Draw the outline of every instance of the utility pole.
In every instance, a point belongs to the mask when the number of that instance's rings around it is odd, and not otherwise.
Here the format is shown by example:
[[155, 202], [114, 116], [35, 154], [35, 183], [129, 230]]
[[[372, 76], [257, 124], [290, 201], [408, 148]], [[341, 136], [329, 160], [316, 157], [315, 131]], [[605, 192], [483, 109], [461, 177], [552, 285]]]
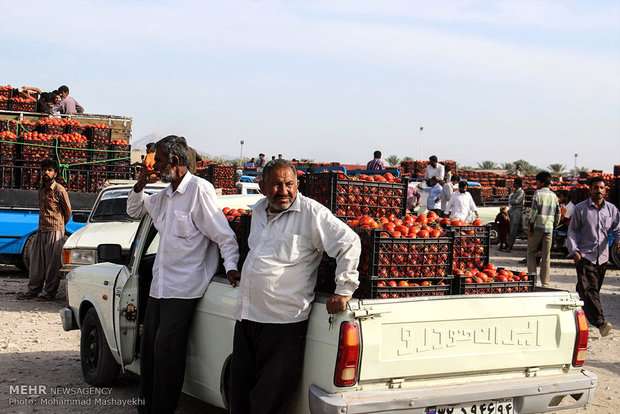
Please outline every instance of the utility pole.
[[243, 150], [244, 140], [240, 140], [240, 163], [243, 164]]
[[576, 177], [578, 176], [577, 163], [578, 153], [574, 153], [574, 176]]

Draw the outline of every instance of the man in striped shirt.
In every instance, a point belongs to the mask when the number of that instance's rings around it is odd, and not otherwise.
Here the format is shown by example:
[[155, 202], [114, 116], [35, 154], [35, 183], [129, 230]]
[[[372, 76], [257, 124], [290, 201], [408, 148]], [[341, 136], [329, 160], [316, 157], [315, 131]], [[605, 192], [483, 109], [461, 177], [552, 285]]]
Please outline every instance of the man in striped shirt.
[[29, 267], [29, 279], [28, 290], [19, 294], [17, 298], [21, 300], [37, 298], [38, 300], [49, 301], [54, 300], [60, 283], [59, 272], [62, 265], [61, 260], [62, 250], [65, 239], [65, 226], [71, 217], [71, 207], [68, 194], [64, 187], [55, 181], [58, 173], [58, 165], [56, 161], [48, 159], [41, 162], [41, 187], [38, 194], [39, 198], [39, 227], [32, 246]]
[[378, 151], [374, 151], [374, 159], [368, 162], [367, 165], [366, 169], [374, 171], [375, 170], [384, 170], [385, 166], [384, 161], [380, 158], [382, 157], [382, 153], [381, 152], [377, 150]]
[[559, 205], [557, 196], [550, 190], [551, 176], [549, 172], [543, 171], [536, 175], [536, 184], [538, 189], [533, 196], [531, 209], [528, 224], [528, 236], [527, 259], [528, 274], [535, 277], [537, 268], [536, 260], [537, 252], [541, 249], [540, 279], [542, 287], [546, 287], [549, 285], [550, 263], [550, 256], [552, 241], [553, 230], [556, 224], [559, 220]]

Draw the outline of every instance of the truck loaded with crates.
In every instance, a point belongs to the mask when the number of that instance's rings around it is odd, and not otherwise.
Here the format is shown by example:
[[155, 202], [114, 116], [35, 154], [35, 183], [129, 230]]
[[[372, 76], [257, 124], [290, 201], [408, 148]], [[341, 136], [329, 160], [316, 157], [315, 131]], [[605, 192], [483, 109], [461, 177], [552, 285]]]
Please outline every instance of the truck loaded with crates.
[[39, 209], [37, 193], [41, 180], [41, 161], [49, 158], [57, 161], [59, 165], [59, 174], [57, 179], [68, 191], [74, 215], [66, 227], [67, 236], [83, 227], [99, 191], [110, 180], [131, 178], [129, 141], [131, 134], [131, 119], [117, 116], [81, 114], [55, 117], [33, 112], [35, 107], [16, 106], [13, 102], [10, 110], [0, 110], [0, 262], [15, 265], [27, 270], [29, 247], [37, 230]]
[[[327, 257], [317, 269], [317, 291], [309, 322], [301, 384], [294, 397], [291, 413], [474, 413], [527, 414], [582, 407], [592, 400], [597, 381], [596, 375], [583, 367], [587, 352], [588, 326], [577, 295], [566, 291], [536, 288], [535, 281], [508, 269], [498, 269], [489, 262], [488, 226], [441, 219], [431, 214], [410, 215], [404, 210], [407, 182], [391, 175], [349, 177], [338, 172], [303, 177], [301, 193], [322, 203], [357, 231], [361, 238], [360, 286], [344, 312], [329, 316], [324, 302], [333, 289], [334, 274]], [[119, 263], [120, 246], [102, 245], [98, 247], [99, 264], [78, 267], [68, 274], [68, 306], [60, 311], [64, 330], [81, 330], [80, 354], [83, 377], [91, 385], [112, 384], [122, 369], [139, 375], [140, 341], [145, 308], [159, 236], [150, 217], [146, 215], [139, 225], [128, 263]], [[235, 305], [239, 293], [222, 274], [214, 278], [196, 309], [188, 345], [184, 392], [218, 407], [228, 406]], [[252, 216], [245, 210], [223, 209], [240, 243], [240, 268], [244, 257], [290, 248], [292, 242], [307, 243], [303, 234], [285, 234], [254, 252], [246, 247]]]

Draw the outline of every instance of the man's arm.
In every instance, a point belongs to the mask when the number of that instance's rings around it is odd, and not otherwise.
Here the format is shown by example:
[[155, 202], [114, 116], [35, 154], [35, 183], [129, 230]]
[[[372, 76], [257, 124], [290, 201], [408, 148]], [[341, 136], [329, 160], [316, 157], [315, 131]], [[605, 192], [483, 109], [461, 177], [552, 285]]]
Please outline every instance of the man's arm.
[[214, 189], [206, 183], [200, 185], [197, 197], [198, 206], [191, 212], [194, 223], [200, 232], [218, 245], [224, 261], [224, 266], [227, 273], [231, 271], [237, 271], [239, 258], [239, 249], [235, 235], [226, 218], [216, 203], [216, 195]]
[[468, 196], [469, 202], [469, 206], [470, 210], [474, 213], [476, 217], [479, 217], [479, 213], [478, 212], [477, 207], [470, 193], [468, 191], [469, 198]]
[[580, 254], [577, 242], [578, 240], [578, 233], [580, 230], [582, 225], [581, 221], [581, 217], [576, 210], [569, 223], [567, 234], [566, 245], [567, 249], [569, 253], [569, 257], [572, 257], [575, 262], [581, 261], [581, 254]]
[[615, 242], [614, 243], [615, 248], [620, 252], [620, 213], [618, 209], [614, 209], [616, 213], [612, 215], [612, 224], [610, 230], [611, 233], [614, 237]]
[[359, 237], [352, 229], [326, 209], [322, 209], [314, 218], [314, 224], [313, 244], [319, 250], [325, 251], [329, 256], [336, 259], [335, 281], [336, 285], [335, 294], [328, 300], [327, 307], [329, 313], [337, 313], [346, 309], [346, 305], [359, 285], [359, 276], [358, 267], [361, 251], [361, 245]]
[[455, 198], [456, 197], [451, 197], [447, 204], [447, 205], [444, 211], [445, 214], [449, 215], [453, 206]]
[[76, 100], [75, 104], [77, 113], [81, 114], [84, 113], [84, 109]]
[[59, 203], [61, 209], [61, 213], [63, 216], [65, 224], [71, 219], [72, 210], [70, 200], [67, 191], [63, 189], [60, 193]]
[[537, 196], [538, 198], [538, 193], [535, 193], [532, 199], [531, 209], [530, 212], [528, 222], [531, 231], [535, 223], [536, 218], [538, 213], [538, 201]]

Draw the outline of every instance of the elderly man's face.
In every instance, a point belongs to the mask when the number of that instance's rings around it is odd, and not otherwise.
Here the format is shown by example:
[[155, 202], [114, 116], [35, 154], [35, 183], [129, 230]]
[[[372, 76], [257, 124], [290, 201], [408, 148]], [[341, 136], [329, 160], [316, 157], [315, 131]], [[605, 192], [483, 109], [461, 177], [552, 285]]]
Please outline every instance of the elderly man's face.
[[287, 167], [282, 167], [271, 171], [267, 176], [264, 176], [260, 183], [261, 190], [268, 200], [271, 211], [283, 211], [289, 208], [294, 201], [297, 194], [298, 184], [296, 175], [293, 170]]
[[168, 155], [160, 146], [156, 148], [154, 169], [160, 176], [161, 181], [166, 182], [172, 182], [176, 175], [175, 171], [172, 169], [172, 165], [170, 163]]

